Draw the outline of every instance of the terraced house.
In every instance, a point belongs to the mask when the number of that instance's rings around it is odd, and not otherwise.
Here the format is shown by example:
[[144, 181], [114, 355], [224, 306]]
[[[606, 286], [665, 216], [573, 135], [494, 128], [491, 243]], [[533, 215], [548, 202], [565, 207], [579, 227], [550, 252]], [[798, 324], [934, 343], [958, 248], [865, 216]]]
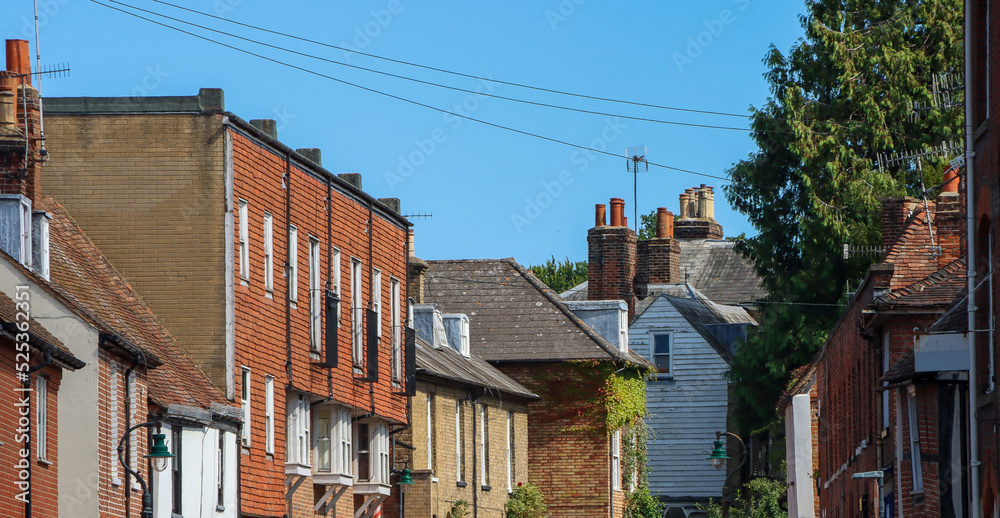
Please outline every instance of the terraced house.
[[47, 192], [57, 197], [219, 389], [242, 408], [239, 454], [240, 516], [377, 516], [396, 479], [390, 437], [407, 423], [407, 391], [412, 389], [412, 348], [404, 347], [407, 283], [407, 220], [398, 214], [398, 200], [373, 198], [362, 190], [360, 174], [335, 175], [322, 167], [319, 149], [290, 149], [278, 141], [274, 120], [246, 121], [224, 110], [222, 90], [203, 89], [197, 96], [133, 98], [52, 98], [45, 101], [49, 154]]

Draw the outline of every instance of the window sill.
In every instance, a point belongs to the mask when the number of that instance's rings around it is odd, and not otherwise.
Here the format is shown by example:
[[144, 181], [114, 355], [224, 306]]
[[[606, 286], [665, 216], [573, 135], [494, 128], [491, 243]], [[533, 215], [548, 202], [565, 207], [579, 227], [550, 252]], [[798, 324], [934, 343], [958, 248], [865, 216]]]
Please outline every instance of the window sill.
[[304, 464], [292, 463], [285, 463], [285, 475], [302, 476], [307, 477], [312, 475], [312, 467]]
[[456, 482], [457, 487], [467, 487], [468, 484], [466, 482], [462, 481], [457, 481], [459, 482]]
[[439, 481], [438, 477], [432, 477], [431, 480], [432, 483], [438, 483]]
[[265, 294], [265, 298], [267, 298], [273, 300], [273, 292], [271, 291], [267, 291]]
[[492, 489], [493, 488], [489, 485], [482, 485], [481, 488], [482, 491], [491, 491]]
[[112, 486], [121, 486], [123, 483], [121, 479], [117, 477], [112, 477], [111, 482]]
[[46, 466], [50, 466], [54, 464], [54, 462], [45, 458], [38, 458], [37, 461], [38, 463]]
[[215, 509], [217, 513], [218, 512], [225, 512], [225, 507], [222, 505], [217, 505]]

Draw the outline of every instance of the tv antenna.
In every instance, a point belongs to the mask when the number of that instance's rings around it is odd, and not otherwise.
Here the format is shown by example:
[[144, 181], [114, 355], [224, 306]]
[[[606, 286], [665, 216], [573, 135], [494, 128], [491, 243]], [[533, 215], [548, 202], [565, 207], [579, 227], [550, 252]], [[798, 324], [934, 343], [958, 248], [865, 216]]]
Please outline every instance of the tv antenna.
[[634, 178], [633, 185], [634, 197], [633, 201], [634, 205], [634, 223], [636, 231], [638, 232], [640, 225], [637, 213], [638, 208], [637, 197], [637, 175], [641, 168], [642, 172], [648, 172], [647, 150], [645, 145], [636, 145], [628, 147], [626, 152], [627, 162], [627, 170], [632, 173]]

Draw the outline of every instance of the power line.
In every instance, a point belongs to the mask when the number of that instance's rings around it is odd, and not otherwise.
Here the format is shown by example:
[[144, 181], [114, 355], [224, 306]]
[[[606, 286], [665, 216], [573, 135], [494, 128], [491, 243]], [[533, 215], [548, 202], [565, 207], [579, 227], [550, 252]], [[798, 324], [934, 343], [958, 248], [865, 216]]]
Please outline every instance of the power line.
[[[160, 0], [150, 0], [157, 3], [199, 15], [255, 30], [375, 59], [461, 77], [532, 90], [592, 100], [657, 109], [699, 114], [742, 118], [747, 119], [756, 116], [762, 119], [776, 121], [807, 122], [823, 122], [847, 128], [851, 125], [865, 124], [863, 121], [835, 121], [823, 119], [787, 119], [762, 115], [759, 111], [752, 115], [669, 106], [583, 94], [479, 76], [392, 58], [385, 57], [249, 24], [240, 22]], [[414, 79], [351, 65], [263, 43], [181, 20], [112, 0], [108, 0], [115, 3], [222, 34], [301, 55], [367, 71], [420, 82]], [[714, 129], [726, 129], [742, 131], [750, 131], [745, 129], [673, 122], [613, 115], [634, 120], [684, 125]], [[486, 96], [556, 108], [573, 110], [569, 108], [472, 92]], [[809, 130], [809, 134], [830, 135], [824, 132], [817, 132]], [[447, 86], [426, 82], [439, 87], [457, 89]], [[574, 110], [604, 115], [603, 113]], [[772, 132], [779, 133], [794, 134], [794, 132]]]
[[[419, 79], [342, 62], [336, 60], [299, 51], [249, 38], [180, 19], [115, 0], [104, 0], [111, 3], [218, 34], [227, 36], [258, 45], [328, 63], [394, 78], [426, 85], [480, 96], [494, 98], [519, 103], [586, 114], [619, 118], [643, 122], [699, 128], [747, 132], [751, 132], [750, 128], [735, 127], [673, 121], [625, 115], [570, 107], [486, 93]], [[831, 133], [808, 131], [807, 133], [830, 137]], [[775, 134], [796, 134], [792, 131], [766, 131]]]
[[[622, 158], [617, 154], [584, 146], [534, 133], [491, 122], [439, 108], [423, 103], [340, 79], [335, 77], [269, 57], [172, 26], [101, 2], [97, 0], [90, 0], [91, 2], [102, 6], [187, 35], [280, 65], [379, 95], [391, 98], [400, 101], [488, 126], [547, 141], [616, 158]], [[728, 182], [729, 178], [689, 170], [652, 162], [648, 163], [653, 166], [684, 173], [716, 179]]]

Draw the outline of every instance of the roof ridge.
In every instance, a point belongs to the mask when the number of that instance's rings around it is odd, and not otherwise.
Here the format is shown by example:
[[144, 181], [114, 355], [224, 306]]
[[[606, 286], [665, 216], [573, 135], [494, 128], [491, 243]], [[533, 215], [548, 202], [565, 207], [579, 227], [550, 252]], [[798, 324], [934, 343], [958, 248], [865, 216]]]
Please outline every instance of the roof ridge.
[[933, 287], [951, 279], [952, 275], [958, 272], [962, 266], [966, 266], [966, 261], [964, 256], [952, 261], [925, 277], [900, 288], [891, 291], [877, 298], [894, 298], [904, 296], [913, 292], [919, 287]]

